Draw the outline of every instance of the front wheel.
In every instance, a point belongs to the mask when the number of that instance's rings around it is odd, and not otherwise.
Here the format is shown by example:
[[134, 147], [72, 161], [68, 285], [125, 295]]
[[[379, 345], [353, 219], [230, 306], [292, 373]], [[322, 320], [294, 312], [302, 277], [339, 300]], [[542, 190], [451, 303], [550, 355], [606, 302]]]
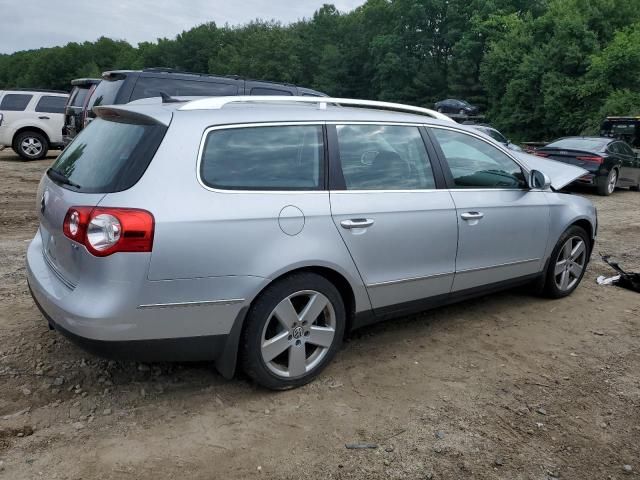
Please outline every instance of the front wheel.
[[590, 240], [585, 230], [578, 226], [574, 225], [567, 229], [560, 237], [552, 253], [545, 275], [545, 287], [544, 291], [545, 295], [551, 298], [559, 298], [567, 296], [573, 292], [578, 286], [584, 275], [588, 261], [590, 246], [589, 244]]
[[242, 363], [246, 374], [259, 384], [270, 389], [281, 390], [298, 387], [312, 381], [333, 358], [341, 345], [346, 321], [346, 311], [340, 294], [334, 285], [324, 277], [313, 273], [298, 273], [275, 282], [260, 295], [249, 310], [242, 338]]

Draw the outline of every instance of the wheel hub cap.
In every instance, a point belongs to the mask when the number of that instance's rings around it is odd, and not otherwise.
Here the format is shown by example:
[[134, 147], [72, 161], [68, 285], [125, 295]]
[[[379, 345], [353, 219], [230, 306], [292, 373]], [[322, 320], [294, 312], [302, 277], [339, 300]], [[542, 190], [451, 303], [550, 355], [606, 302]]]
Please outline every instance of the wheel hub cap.
[[587, 252], [585, 242], [579, 237], [575, 236], [567, 240], [559, 251], [555, 266], [554, 275], [555, 283], [559, 290], [566, 291], [574, 287], [581, 277], [586, 264], [586, 256]]
[[311, 290], [303, 290], [290, 295], [281, 301], [270, 314], [263, 329], [261, 341], [261, 353], [264, 363], [271, 372], [280, 377], [290, 378], [302, 376], [316, 367], [326, 356], [334, 340], [336, 324], [335, 310], [327, 297], [319, 292]]

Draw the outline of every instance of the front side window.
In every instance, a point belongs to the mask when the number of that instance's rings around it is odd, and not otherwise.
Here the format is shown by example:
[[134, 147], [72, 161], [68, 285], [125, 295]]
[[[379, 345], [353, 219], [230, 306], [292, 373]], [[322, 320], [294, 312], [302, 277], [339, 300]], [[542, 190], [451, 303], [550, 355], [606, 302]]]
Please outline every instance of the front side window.
[[0, 103], [0, 110], [11, 111], [24, 111], [27, 106], [32, 98], [32, 95], [24, 94], [6, 94]]
[[435, 188], [435, 181], [428, 155], [423, 140], [417, 127], [409, 126], [379, 125], [336, 125], [341, 166], [347, 190], [410, 190]]
[[38, 102], [35, 109], [36, 112], [51, 113], [64, 113], [64, 109], [67, 101], [67, 97], [57, 96], [42, 96]]
[[464, 133], [445, 129], [433, 128], [433, 132], [441, 148], [452, 175], [455, 188], [522, 188], [526, 186], [524, 174], [520, 166], [505, 154], [485, 141]]
[[317, 190], [324, 187], [324, 151], [322, 127], [318, 125], [294, 125], [292, 126], [270, 126], [222, 129], [210, 131], [207, 136], [201, 158], [200, 175], [205, 185], [215, 188], [245, 190]]

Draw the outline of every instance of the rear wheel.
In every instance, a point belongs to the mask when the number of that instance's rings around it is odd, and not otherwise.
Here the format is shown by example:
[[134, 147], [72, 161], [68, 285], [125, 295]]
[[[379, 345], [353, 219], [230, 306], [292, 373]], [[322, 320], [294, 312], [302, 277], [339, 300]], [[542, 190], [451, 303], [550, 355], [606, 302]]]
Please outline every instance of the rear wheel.
[[544, 292], [546, 296], [553, 298], [559, 298], [564, 297], [570, 294], [576, 289], [583, 277], [586, 269], [589, 253], [590, 246], [589, 244], [590, 240], [584, 229], [574, 225], [565, 231], [559, 239], [552, 253], [545, 275], [545, 283]]
[[24, 160], [38, 160], [43, 158], [46, 156], [49, 147], [47, 139], [40, 133], [33, 131], [26, 131], [18, 134], [14, 140], [13, 148]]
[[258, 298], [249, 311], [242, 339], [242, 361], [245, 372], [260, 385], [271, 389], [280, 390], [297, 387], [306, 384], [316, 377], [334, 357], [342, 342], [346, 317], [344, 304], [336, 287], [324, 277], [311, 273], [299, 273], [282, 279], [267, 288]]
[[618, 178], [618, 173], [616, 169], [612, 169], [606, 178], [600, 177], [598, 182], [597, 187], [598, 194], [604, 196], [608, 196], [612, 194], [615, 190]]

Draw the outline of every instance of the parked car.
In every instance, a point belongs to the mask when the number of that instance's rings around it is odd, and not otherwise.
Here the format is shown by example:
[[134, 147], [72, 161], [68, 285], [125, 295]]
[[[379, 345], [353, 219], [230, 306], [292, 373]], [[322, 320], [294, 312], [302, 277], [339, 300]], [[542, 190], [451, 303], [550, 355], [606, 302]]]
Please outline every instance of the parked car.
[[435, 107], [438, 112], [455, 114], [471, 116], [472, 115], [477, 115], [479, 112], [479, 108], [470, 104], [464, 100], [452, 99], [447, 99], [435, 103]]
[[68, 99], [65, 109], [64, 125], [62, 129], [63, 143], [68, 144], [83, 127], [83, 111], [87, 104], [90, 95], [100, 81], [100, 79], [90, 78], [80, 78], [70, 81], [73, 87]]
[[172, 69], [156, 68], [150, 68], [140, 71], [127, 71], [123, 70], [103, 72], [102, 81], [91, 95], [84, 111], [84, 126], [96, 117], [92, 109], [97, 106], [115, 104], [124, 104], [137, 100], [164, 95], [172, 97], [251, 95], [275, 95], [326, 96], [326, 94], [311, 89], [288, 84], [284, 84], [260, 80], [250, 80], [235, 76], [221, 76], [177, 71]]
[[488, 125], [474, 124], [472, 127], [484, 133], [495, 140], [511, 150], [519, 152], [523, 152], [523, 149], [509, 140], [501, 133], [496, 129]]
[[640, 149], [640, 116], [630, 116], [626, 117], [606, 117], [600, 128], [600, 136], [616, 138], [616, 139], [624, 141], [633, 148]]
[[170, 103], [153, 102], [95, 108], [97, 117], [62, 154], [43, 177], [37, 192], [40, 227], [27, 252], [27, 278], [33, 297], [52, 327], [101, 355], [148, 360], [213, 360], [226, 378], [233, 376], [237, 361], [255, 382], [275, 390], [295, 387], [311, 381], [335, 356], [347, 331], [388, 317], [421, 310], [532, 281], [551, 298], [569, 296], [581, 281], [594, 244], [597, 221], [595, 208], [588, 199], [554, 191], [586, 172], [581, 168], [504, 150], [483, 135], [431, 110], [371, 101], [326, 98], [239, 96]]
[[0, 92], [0, 148], [11, 147], [21, 157], [26, 160], [36, 160], [45, 157], [49, 149], [63, 148], [61, 129], [64, 121], [64, 108], [68, 96], [67, 92], [52, 90], [20, 89], [11, 89]]
[[623, 141], [607, 137], [565, 137], [557, 140], [535, 151], [535, 155], [582, 167], [588, 170], [587, 174], [579, 178], [576, 183], [595, 186], [600, 195], [611, 195], [617, 187], [629, 187], [636, 191], [640, 189], [640, 160], [628, 144]]

